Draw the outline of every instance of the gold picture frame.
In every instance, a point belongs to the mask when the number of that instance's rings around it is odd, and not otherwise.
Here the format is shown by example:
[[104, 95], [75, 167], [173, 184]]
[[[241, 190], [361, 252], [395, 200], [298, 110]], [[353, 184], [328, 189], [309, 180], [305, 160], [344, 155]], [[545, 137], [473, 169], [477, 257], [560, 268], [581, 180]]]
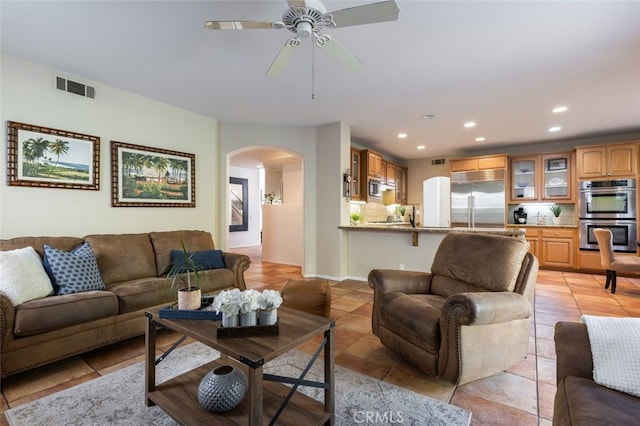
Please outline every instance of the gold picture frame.
[[99, 190], [100, 162], [100, 138], [96, 136], [30, 124], [7, 121], [7, 172], [8, 186], [21, 186], [89, 190]]
[[195, 155], [187, 153], [114, 141], [111, 142], [112, 182], [112, 207], [195, 207]]

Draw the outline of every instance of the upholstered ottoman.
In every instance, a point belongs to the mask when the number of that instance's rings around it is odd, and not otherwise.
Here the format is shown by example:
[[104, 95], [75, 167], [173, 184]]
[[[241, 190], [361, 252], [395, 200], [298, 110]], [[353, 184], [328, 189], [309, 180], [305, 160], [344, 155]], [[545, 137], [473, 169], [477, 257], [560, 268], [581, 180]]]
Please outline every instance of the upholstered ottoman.
[[331, 310], [331, 290], [328, 281], [323, 279], [301, 279], [297, 280], [289, 280], [282, 291], [283, 305], [290, 308], [329, 318]]

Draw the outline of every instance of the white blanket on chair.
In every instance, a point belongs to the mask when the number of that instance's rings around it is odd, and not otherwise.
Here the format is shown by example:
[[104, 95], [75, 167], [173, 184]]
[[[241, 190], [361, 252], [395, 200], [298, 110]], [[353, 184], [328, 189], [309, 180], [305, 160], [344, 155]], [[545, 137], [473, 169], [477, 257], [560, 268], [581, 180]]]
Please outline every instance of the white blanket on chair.
[[640, 318], [621, 318], [583, 315], [582, 320], [586, 325], [591, 347], [594, 369], [593, 373], [594, 381], [603, 386], [640, 397]]

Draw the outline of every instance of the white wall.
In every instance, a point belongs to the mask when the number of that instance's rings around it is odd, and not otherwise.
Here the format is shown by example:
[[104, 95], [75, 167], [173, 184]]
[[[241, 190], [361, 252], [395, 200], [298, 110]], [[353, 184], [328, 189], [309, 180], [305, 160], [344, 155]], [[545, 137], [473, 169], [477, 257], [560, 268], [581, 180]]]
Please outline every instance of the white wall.
[[274, 205], [263, 205], [263, 233], [262, 256], [263, 261], [299, 266], [303, 266], [304, 258], [303, 208], [303, 204], [272, 204]]
[[[220, 151], [223, 156], [250, 148], [259, 149], [263, 148], [270, 149], [275, 148], [285, 150], [300, 156], [303, 162], [304, 178], [304, 195], [302, 219], [304, 224], [304, 263], [302, 267], [303, 274], [307, 276], [315, 276], [317, 272], [317, 258], [316, 235], [317, 208], [316, 195], [317, 165], [315, 160], [316, 150], [316, 127], [296, 126], [276, 126], [242, 123], [221, 122], [220, 127]], [[226, 227], [229, 219], [225, 217]]]
[[[248, 180], [248, 231], [241, 231], [229, 232], [228, 248], [256, 246], [260, 244], [260, 220], [261, 198], [259, 179], [259, 171], [255, 168], [250, 169], [230, 166], [229, 177], [243, 178]], [[227, 211], [230, 215], [230, 210]]]
[[346, 168], [350, 167], [350, 130], [345, 123], [332, 123], [318, 127], [318, 141], [316, 153], [319, 175], [315, 183], [315, 189], [318, 206], [318, 216], [316, 229], [318, 253], [318, 266], [319, 276], [325, 278], [339, 280], [346, 276], [349, 259], [347, 255], [347, 234], [338, 228], [342, 224], [349, 224], [349, 204], [348, 199], [342, 197], [342, 184], [343, 174]]
[[[200, 229], [212, 232], [217, 246], [220, 246], [220, 215], [226, 211], [219, 206], [219, 190], [226, 188], [226, 181], [221, 184], [219, 175], [215, 171], [220, 161], [218, 155], [218, 121], [91, 81], [78, 75], [78, 79], [96, 87], [98, 98], [94, 101], [52, 89], [53, 69], [2, 53], [1, 59], [0, 92], [0, 117], [4, 127], [8, 120], [87, 134], [100, 137], [100, 190], [96, 191], [8, 186], [4, 181], [0, 186], [0, 238], [40, 235], [60, 235], [81, 236], [94, 233], [140, 232], [179, 229]], [[196, 155], [196, 208], [151, 208], [111, 207], [111, 165], [110, 140], [191, 153]], [[2, 131], [0, 175], [6, 176], [6, 131]]]
[[303, 165], [302, 161], [293, 161], [288, 163], [283, 164], [282, 171], [283, 193], [282, 202], [288, 204], [303, 204], [304, 192], [304, 182]]

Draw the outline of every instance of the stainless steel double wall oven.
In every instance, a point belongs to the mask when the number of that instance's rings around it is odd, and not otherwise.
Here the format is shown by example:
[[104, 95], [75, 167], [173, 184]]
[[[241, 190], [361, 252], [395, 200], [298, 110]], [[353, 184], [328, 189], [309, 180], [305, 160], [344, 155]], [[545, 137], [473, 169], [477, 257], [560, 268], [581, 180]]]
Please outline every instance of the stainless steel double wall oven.
[[614, 250], [620, 252], [636, 252], [637, 248], [636, 184], [636, 179], [617, 179], [619, 180], [585, 181], [580, 182], [579, 201], [579, 226], [580, 250], [599, 250], [593, 230], [597, 228], [604, 228], [612, 231]]

